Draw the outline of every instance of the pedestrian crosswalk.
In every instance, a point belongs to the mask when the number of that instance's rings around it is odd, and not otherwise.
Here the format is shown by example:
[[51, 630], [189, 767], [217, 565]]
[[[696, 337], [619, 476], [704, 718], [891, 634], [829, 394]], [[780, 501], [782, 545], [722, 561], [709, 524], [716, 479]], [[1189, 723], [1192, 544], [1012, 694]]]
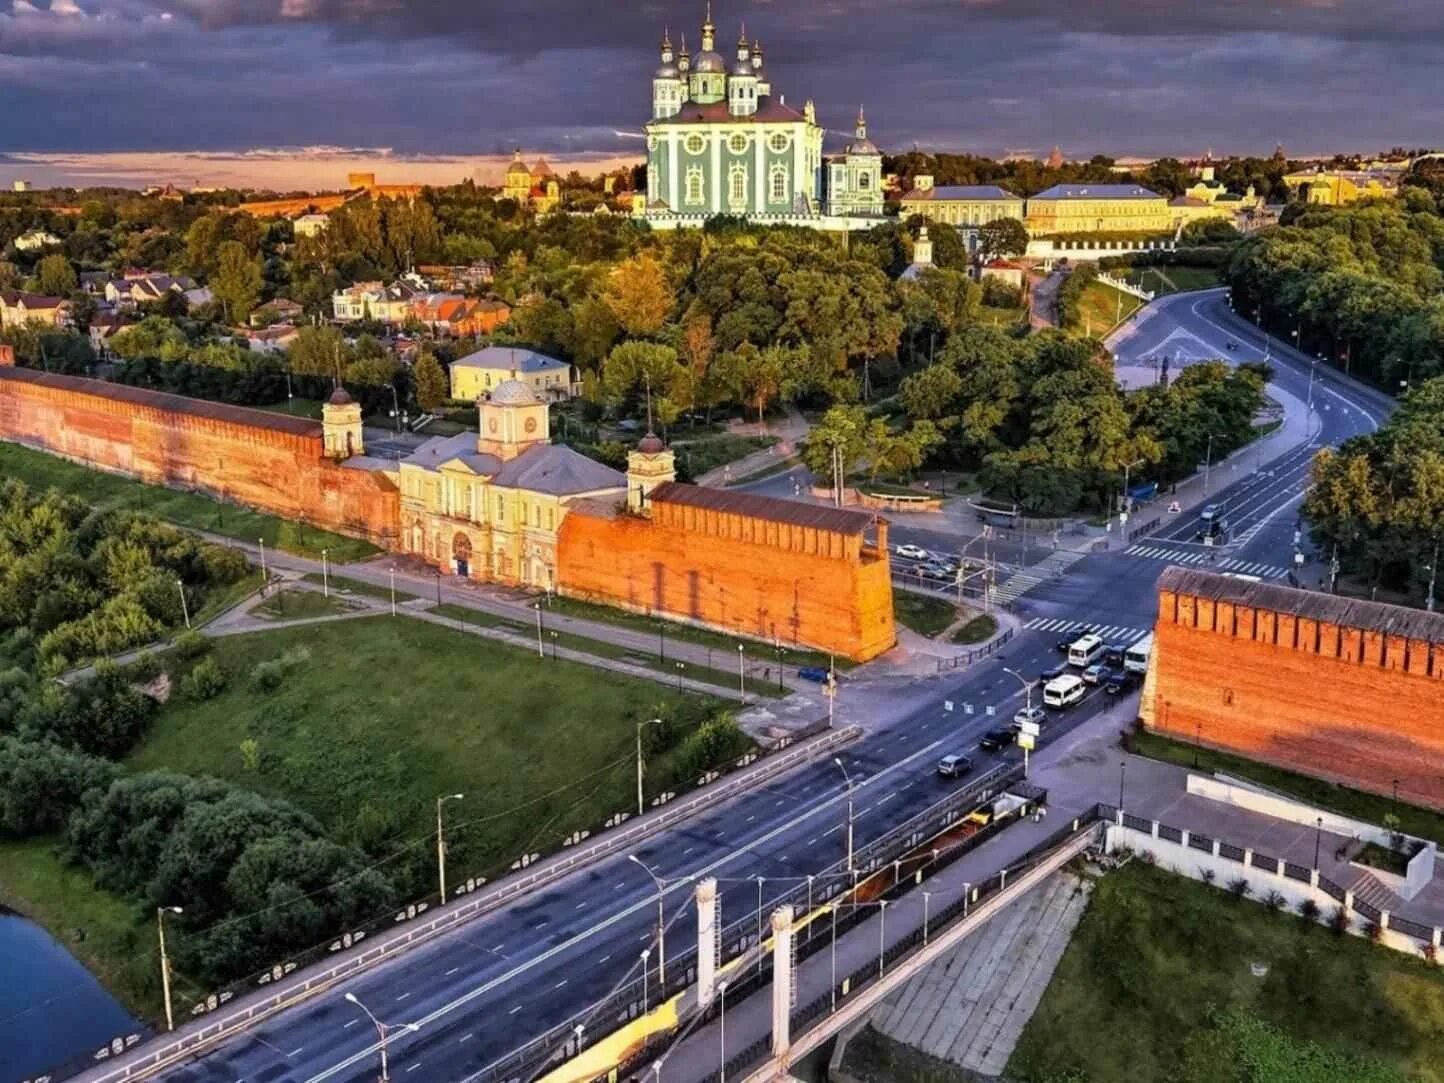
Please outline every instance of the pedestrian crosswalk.
[[1005, 605], [1014, 601], [1041, 583], [1061, 576], [1066, 569], [1086, 556], [1086, 552], [1059, 549], [1037, 564], [1021, 569], [994, 590], [994, 601]]
[[1132, 626], [1099, 625], [1095, 623], [1061, 618], [1048, 618], [1038, 617], [1024, 624], [1025, 629], [1062, 634], [1080, 632], [1086, 628], [1092, 630], [1106, 642], [1130, 644], [1149, 634], [1151, 629]]
[[1216, 571], [1267, 578], [1285, 578], [1289, 569], [1264, 562], [1256, 562], [1233, 558], [1218, 559], [1218, 551], [1213, 549], [1186, 550], [1139, 544], [1126, 549], [1127, 555], [1164, 560], [1177, 564], [1203, 566]]

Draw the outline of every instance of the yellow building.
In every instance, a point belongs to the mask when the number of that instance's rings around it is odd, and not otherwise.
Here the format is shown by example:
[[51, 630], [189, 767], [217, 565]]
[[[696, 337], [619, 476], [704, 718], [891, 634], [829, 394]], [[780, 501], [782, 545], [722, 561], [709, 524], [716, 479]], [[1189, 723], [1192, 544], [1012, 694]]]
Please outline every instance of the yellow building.
[[491, 392], [504, 381], [516, 380], [525, 384], [540, 401], [553, 401], [571, 397], [576, 388], [570, 365], [563, 361], [523, 348], [488, 346], [459, 359], [450, 365], [451, 395], [453, 399], [473, 401]]
[[1168, 205], [1172, 220], [1172, 225], [1175, 229], [1204, 219], [1228, 219], [1231, 213], [1211, 200], [1187, 193], [1170, 201]]
[[560, 204], [561, 199], [559, 183], [554, 172], [544, 158], [540, 158], [530, 167], [522, 158], [519, 147], [505, 173], [502, 196], [532, 208], [539, 214], [545, 214]]
[[626, 499], [626, 476], [564, 446], [550, 444], [548, 405], [520, 380], [504, 380], [479, 405], [480, 433], [433, 438], [399, 463], [402, 549], [441, 569], [463, 577], [553, 590], [557, 583], [556, 535], [572, 501], [592, 497], [614, 497], [619, 504]]
[[1282, 178], [1289, 191], [1291, 199], [1324, 206], [1343, 206], [1365, 198], [1390, 198], [1396, 195], [1398, 173], [1394, 171], [1361, 171], [1321, 169], [1288, 174]]
[[1134, 184], [1062, 184], [1051, 187], [1027, 200], [1025, 224], [1032, 236], [1050, 236], [1089, 233], [1168, 233], [1173, 231], [1173, 219], [1166, 197]]
[[920, 215], [932, 221], [957, 226], [976, 226], [1002, 218], [1023, 219], [1025, 200], [1002, 188], [992, 185], [955, 186], [935, 186], [931, 175], [914, 176], [912, 189], [900, 198], [901, 217]]

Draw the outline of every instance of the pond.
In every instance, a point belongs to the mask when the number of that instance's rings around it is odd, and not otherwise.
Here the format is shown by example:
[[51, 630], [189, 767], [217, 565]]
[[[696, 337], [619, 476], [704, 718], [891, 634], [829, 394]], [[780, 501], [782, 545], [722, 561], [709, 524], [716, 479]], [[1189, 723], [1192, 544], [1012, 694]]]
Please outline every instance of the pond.
[[84, 966], [43, 928], [13, 911], [0, 907], [0, 1051], [0, 1083], [15, 1083], [79, 1057], [87, 1057], [114, 1037], [141, 1032], [141, 1027]]

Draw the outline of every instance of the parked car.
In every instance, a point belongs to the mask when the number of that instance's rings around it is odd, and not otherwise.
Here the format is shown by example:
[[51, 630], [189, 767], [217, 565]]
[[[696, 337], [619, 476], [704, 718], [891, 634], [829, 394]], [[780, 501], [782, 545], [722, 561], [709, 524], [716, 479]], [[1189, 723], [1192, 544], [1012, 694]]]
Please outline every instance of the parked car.
[[1041, 725], [1046, 721], [1046, 713], [1041, 707], [1035, 706], [1020, 708], [1013, 717], [1013, 727], [1020, 727], [1025, 724], [1030, 723]]
[[1010, 727], [1002, 727], [987, 731], [980, 740], [980, 748], [987, 751], [1000, 751], [1014, 743], [1014, 730]]
[[929, 562], [918, 565], [915, 569], [919, 575], [931, 579], [943, 581], [951, 580], [953, 577], [944, 566], [936, 563]]
[[928, 552], [923, 548], [919, 546], [911, 544], [898, 544], [895, 549], [896, 555], [905, 558], [915, 560], [925, 560], [928, 556]]
[[969, 756], [962, 754], [950, 754], [940, 760], [937, 767], [938, 774], [944, 777], [961, 777], [971, 772], [973, 768], [973, 761]]
[[955, 577], [958, 571], [958, 566], [955, 561], [945, 558], [935, 558], [932, 563], [942, 570], [949, 579]]
[[798, 676], [802, 679], [824, 684], [828, 682], [829, 678], [829, 670], [824, 667], [815, 667], [803, 667], [798, 670]]
[[1126, 671], [1115, 673], [1110, 677], [1105, 686], [1105, 693], [1111, 695], [1120, 695], [1129, 692], [1136, 686], [1137, 676], [1133, 673]]
[[1101, 663], [1096, 663], [1083, 670], [1082, 677], [1084, 683], [1094, 685], [1106, 684], [1112, 677], [1114, 672], [1108, 665]]

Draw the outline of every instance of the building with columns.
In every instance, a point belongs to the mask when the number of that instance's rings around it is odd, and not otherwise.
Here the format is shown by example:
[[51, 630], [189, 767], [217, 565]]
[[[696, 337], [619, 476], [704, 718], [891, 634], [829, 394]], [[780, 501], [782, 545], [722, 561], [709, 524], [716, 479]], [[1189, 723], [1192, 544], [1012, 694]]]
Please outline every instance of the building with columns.
[[808, 99], [799, 111], [773, 90], [760, 41], [749, 41], [744, 28], [730, 63], [718, 50], [709, 4], [698, 53], [691, 56], [684, 37], [675, 52], [669, 31], [662, 36], [661, 62], [652, 79], [652, 114], [647, 126], [647, 178], [645, 198], [634, 201], [634, 214], [658, 228], [698, 227], [715, 215], [732, 215], [763, 223], [794, 224], [841, 230], [870, 227], [883, 217], [881, 153], [868, 137], [865, 119], [860, 109], [850, 142], [833, 158], [824, 156], [825, 129], [818, 123], [815, 105]]

